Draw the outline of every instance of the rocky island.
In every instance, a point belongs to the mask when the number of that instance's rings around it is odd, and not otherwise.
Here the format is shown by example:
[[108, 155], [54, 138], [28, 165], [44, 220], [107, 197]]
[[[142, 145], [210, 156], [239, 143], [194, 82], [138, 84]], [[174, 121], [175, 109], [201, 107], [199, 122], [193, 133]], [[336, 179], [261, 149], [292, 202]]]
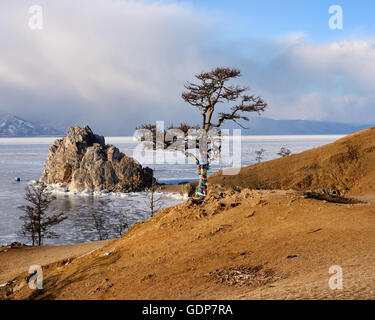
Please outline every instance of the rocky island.
[[141, 191], [150, 186], [151, 186], [153, 178], [153, 170], [147, 167], [143, 168], [136, 160], [126, 155], [113, 145], [106, 145], [104, 137], [93, 133], [89, 126], [82, 128], [78, 127], [70, 127], [66, 136], [61, 139], [57, 139], [49, 149], [49, 155], [46, 161], [44, 171], [39, 181], [51, 186], [57, 184], [61, 187], [67, 188], [70, 191], [99, 191], [122, 192], [134, 192]]

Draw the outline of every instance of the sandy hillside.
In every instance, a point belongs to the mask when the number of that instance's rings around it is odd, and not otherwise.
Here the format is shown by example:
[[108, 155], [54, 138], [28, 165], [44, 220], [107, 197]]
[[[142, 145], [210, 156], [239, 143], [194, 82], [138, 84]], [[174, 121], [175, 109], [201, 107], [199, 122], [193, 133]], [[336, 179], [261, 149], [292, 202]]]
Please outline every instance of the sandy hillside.
[[103, 247], [114, 240], [105, 240], [107, 241], [88, 242], [75, 245], [52, 246], [34, 247], [23, 246], [21, 247], [10, 248], [10, 246], [4, 247], [0, 247], [0, 285], [11, 279], [20, 273], [28, 270], [29, 266], [34, 265], [39, 265], [44, 266], [59, 260], [69, 259], [81, 256]]
[[375, 197], [375, 127], [367, 129], [345, 137], [333, 143], [297, 154], [247, 167], [241, 169], [240, 174], [232, 176], [226, 175], [222, 176], [221, 172], [214, 174], [209, 178], [209, 182], [213, 184], [224, 184], [227, 186], [238, 186], [247, 187], [253, 189], [293, 189], [297, 190], [320, 189], [333, 189], [353, 195], [360, 195], [364, 196]]
[[[125, 236], [106, 247], [87, 256], [62, 264], [55, 264], [45, 269], [44, 291], [30, 291], [25, 282], [27, 274], [20, 275], [13, 284], [0, 290], [0, 296], [15, 299], [27, 298], [70, 299], [248, 299], [256, 298], [279, 299], [297, 298], [322, 299], [360, 298], [371, 299], [375, 298], [375, 266], [373, 262], [375, 258], [375, 206], [371, 204], [338, 204], [312, 199], [305, 199], [302, 194], [291, 191], [252, 191], [246, 188], [240, 192], [231, 191], [213, 194], [200, 206], [191, 201], [161, 212], [154, 218], [134, 226]], [[329, 268], [333, 265], [340, 265], [344, 272], [344, 290], [334, 292], [328, 288]]]
[[[223, 299], [375, 299], [375, 208], [371, 169], [374, 165], [375, 128], [345, 138], [333, 144], [296, 155], [243, 169], [238, 181], [239, 185], [249, 184], [255, 178], [252, 187], [285, 188], [293, 186], [297, 189], [349, 189], [349, 194], [364, 197], [372, 201], [360, 202], [336, 197], [326, 198], [300, 191], [284, 190], [252, 190], [248, 188], [227, 188], [236, 181], [234, 177], [225, 177], [227, 186], [211, 184], [221, 175], [212, 178], [208, 197], [200, 204], [193, 200], [161, 211], [153, 218], [135, 225], [121, 238], [86, 256], [62, 262], [56, 262], [44, 268], [44, 290], [32, 291], [27, 286], [27, 272], [11, 279], [12, 283], [0, 289], [0, 298], [5, 299]], [[329, 270], [332, 265], [339, 265], [343, 271], [343, 290], [331, 290], [328, 285], [330, 275]], [[1, 253], [6, 260], [10, 252]], [[261, 183], [262, 173], [266, 182]]]

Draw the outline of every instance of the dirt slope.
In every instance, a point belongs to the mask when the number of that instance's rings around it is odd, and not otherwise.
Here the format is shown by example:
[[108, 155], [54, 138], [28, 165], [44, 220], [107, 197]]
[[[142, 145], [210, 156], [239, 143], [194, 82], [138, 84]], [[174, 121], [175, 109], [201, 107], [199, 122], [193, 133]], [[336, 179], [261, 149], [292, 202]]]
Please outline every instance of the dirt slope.
[[221, 172], [214, 174], [208, 179], [209, 183], [216, 184], [223, 184], [229, 187], [237, 186], [246, 187], [252, 189], [275, 189], [314, 190], [319, 189], [338, 190], [344, 192], [348, 192], [352, 195], [375, 196], [375, 127], [367, 129], [345, 137], [333, 143], [297, 154], [247, 167], [242, 168], [239, 175], [229, 176], [222, 175]]
[[[31, 291], [26, 284], [27, 274], [20, 275], [13, 284], [0, 289], [1, 298], [16, 299], [28, 298], [37, 299], [248, 299], [254, 298], [281, 299], [299, 298], [322, 299], [374, 299], [375, 275], [375, 234], [372, 229], [375, 222], [375, 206], [371, 204], [338, 204], [306, 198], [300, 193], [292, 191], [253, 191], [245, 189], [240, 192], [229, 191], [212, 193], [201, 206], [190, 201], [178, 206], [164, 210], [150, 220], [137, 224], [123, 237], [104, 248], [84, 257], [75, 259], [69, 263], [57, 263], [44, 268], [44, 291]], [[333, 265], [341, 265], [344, 273], [344, 289], [333, 291], [328, 288], [329, 268]]]
[[113, 241], [114, 240], [104, 240], [106, 241], [89, 242], [72, 245], [53, 246], [33, 247], [28, 247], [26, 246], [18, 248], [14, 248], [0, 247], [0, 285], [11, 279], [20, 273], [28, 270], [29, 266], [34, 265], [39, 265], [43, 266], [60, 260], [69, 259], [80, 256], [101, 248]]

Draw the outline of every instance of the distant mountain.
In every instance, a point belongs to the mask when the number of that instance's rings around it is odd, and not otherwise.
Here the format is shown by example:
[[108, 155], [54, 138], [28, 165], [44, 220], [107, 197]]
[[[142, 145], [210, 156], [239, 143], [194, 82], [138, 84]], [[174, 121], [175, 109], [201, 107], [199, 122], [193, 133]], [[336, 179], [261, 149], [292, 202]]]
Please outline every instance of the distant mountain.
[[8, 113], [4, 114], [0, 114], [0, 137], [24, 137], [47, 136], [59, 136], [64, 135], [64, 132], [50, 127], [37, 124], [27, 121]]
[[332, 134], [349, 134], [371, 127], [375, 124], [351, 124], [319, 121], [303, 120], [276, 120], [260, 117], [252, 117], [248, 123], [245, 122], [245, 126], [250, 129], [244, 129], [242, 132], [243, 135], [309, 135]]
[[[375, 124], [353, 124], [330, 122], [306, 120], [277, 120], [261, 117], [251, 117], [249, 122], [242, 123], [249, 129], [242, 129], [242, 135], [309, 135], [332, 134], [349, 134], [371, 127]], [[34, 123], [20, 118], [9, 113], [3, 114], [0, 113], [0, 137], [25, 137], [48, 136], [64, 136], [66, 132], [65, 126], [59, 125], [46, 125]], [[238, 128], [237, 126], [228, 124], [223, 128]]]

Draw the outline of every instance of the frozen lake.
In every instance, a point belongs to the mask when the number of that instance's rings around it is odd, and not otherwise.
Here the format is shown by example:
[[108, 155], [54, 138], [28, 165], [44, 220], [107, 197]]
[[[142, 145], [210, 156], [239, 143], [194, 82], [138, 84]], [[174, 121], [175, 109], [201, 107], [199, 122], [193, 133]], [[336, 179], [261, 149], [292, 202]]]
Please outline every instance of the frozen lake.
[[[8, 244], [14, 241], [27, 242], [18, 233], [23, 222], [18, 218], [24, 213], [17, 207], [24, 204], [25, 187], [33, 180], [38, 180], [42, 172], [49, 148], [55, 138], [0, 138], [0, 245]], [[117, 237], [117, 232], [111, 228], [119, 216], [126, 214], [131, 224], [148, 218], [144, 193], [118, 194], [98, 196], [90, 196], [59, 194], [52, 207], [64, 212], [69, 218], [54, 229], [61, 236], [57, 239], [46, 239], [44, 243], [49, 245], [73, 243], [98, 240], [98, 235], [94, 227], [94, 222], [90, 215], [93, 210], [102, 214], [109, 238]], [[277, 158], [281, 147], [288, 147], [294, 154], [332, 142], [342, 137], [338, 135], [320, 135], [316, 136], [246, 136], [241, 139], [241, 166], [247, 166], [255, 163], [255, 151], [264, 148], [263, 161]], [[191, 163], [179, 164], [145, 164], [155, 170], [155, 175], [161, 183], [169, 183], [176, 184], [182, 181], [197, 180], [195, 164]], [[115, 145], [128, 156], [133, 156], [133, 152], [139, 142], [133, 141], [133, 137], [108, 137], [105, 142]], [[178, 194], [163, 194], [163, 207], [168, 207], [184, 201]], [[220, 164], [212, 166], [210, 174], [220, 169]], [[14, 177], [21, 177], [21, 182], [15, 182]], [[237, 160], [239, 155], [235, 155]]]

